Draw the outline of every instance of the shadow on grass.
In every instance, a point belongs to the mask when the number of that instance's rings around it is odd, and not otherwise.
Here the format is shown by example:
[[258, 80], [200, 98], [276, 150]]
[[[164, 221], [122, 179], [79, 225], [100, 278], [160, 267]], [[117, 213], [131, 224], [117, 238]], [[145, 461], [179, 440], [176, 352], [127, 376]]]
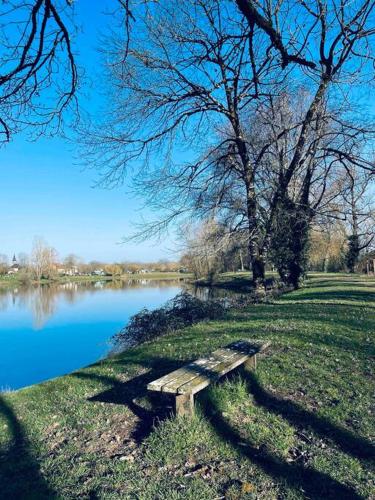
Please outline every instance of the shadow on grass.
[[[91, 402], [126, 405], [137, 418], [132, 437], [139, 442], [149, 435], [156, 421], [160, 421], [171, 413], [170, 400], [166, 402], [159, 394], [148, 393], [146, 387], [149, 382], [177, 368], [186, 362], [150, 356], [147, 360], [132, 359], [130, 354], [127, 358], [117, 360], [113, 363], [119, 368], [134, 363], [142, 365], [150, 371], [123, 382], [114, 377], [82, 371], [70, 375], [82, 380], [91, 380], [106, 384], [109, 388], [90, 398]], [[329, 475], [302, 464], [290, 464], [263, 449], [259, 449], [244, 441], [243, 437], [226, 421], [218, 411], [208, 392], [203, 399], [203, 411], [219, 437], [227, 441], [242, 455], [260, 467], [269, 475], [278, 481], [303, 492], [309, 498], [339, 498], [361, 499], [353, 489], [334, 480]], [[17, 498], [53, 499], [58, 497], [42, 477], [37, 462], [30, 452], [30, 448], [21, 425], [11, 408], [4, 399], [0, 397], [0, 410], [6, 419], [14, 440], [9, 448], [0, 452], [0, 477], [2, 489], [0, 495], [5, 494], [4, 498]], [[320, 417], [304, 410], [290, 401], [284, 401], [264, 390], [252, 373], [245, 372], [244, 377], [250, 394], [254, 396], [256, 403], [271, 412], [280, 415], [297, 428], [310, 428], [317, 434], [333, 442], [351, 455], [367, 459], [373, 456], [373, 448], [368, 442]]]
[[348, 430], [331, 423], [328, 419], [305, 410], [300, 406], [288, 400], [284, 400], [271, 394], [262, 388], [254, 374], [242, 369], [241, 373], [247, 385], [248, 392], [253, 395], [256, 403], [269, 411], [278, 415], [289, 421], [289, 423], [297, 428], [311, 428], [313, 432], [323, 438], [331, 441], [344, 452], [357, 458], [370, 460], [375, 459], [375, 446], [365, 439], [352, 433]]
[[[276, 480], [283, 482], [289, 486], [298, 490], [311, 499], [362, 499], [353, 488], [334, 479], [329, 475], [306, 465], [286, 462], [270, 453], [266, 449], [253, 446], [250, 442], [244, 442], [244, 437], [228, 423], [209, 392], [203, 395], [200, 406], [204, 415], [209, 421], [216, 434], [222, 439], [226, 441], [241, 455], [247, 458]], [[278, 415], [287, 420], [297, 429], [310, 429], [319, 436], [331, 441], [344, 452], [354, 457], [369, 460], [375, 458], [375, 447], [368, 441], [355, 435], [349, 431], [333, 424], [325, 418], [312, 414], [292, 402], [283, 400], [270, 394], [261, 387], [253, 372], [240, 368], [241, 375], [246, 384], [248, 393], [254, 397], [255, 403], [270, 412]]]
[[[360, 499], [361, 497], [352, 488], [337, 481], [328, 475], [303, 464], [291, 464], [262, 449], [255, 448], [251, 443], [244, 443], [243, 437], [224, 419], [209, 394], [205, 392], [201, 398], [203, 412], [220, 438], [227, 441], [241, 454], [263, 469], [271, 477], [303, 492], [307, 497], [316, 499], [331, 498]], [[166, 406], [161, 393], [154, 395], [147, 392], [146, 387], [149, 382], [179, 367], [182, 363], [178, 363], [170, 359], [151, 357], [142, 363], [144, 367], [151, 368], [148, 372], [123, 383], [114, 378], [86, 373], [73, 374], [79, 378], [97, 380], [113, 386], [88, 400], [93, 402], [97, 401], [114, 404], [125, 404], [140, 420], [134, 430], [134, 437], [139, 443], [150, 434], [156, 421], [163, 420], [171, 413], [170, 399]], [[305, 410], [293, 402], [283, 400], [265, 391], [252, 373], [241, 369], [249, 394], [253, 394], [256, 404], [263, 407], [268, 411], [279, 415], [290, 422], [297, 429], [310, 429], [317, 435], [332, 442], [346, 453], [358, 458], [369, 459], [374, 457], [374, 447], [364, 439], [355, 435], [351, 432], [332, 423], [328, 420]], [[138, 402], [143, 397], [152, 405], [148, 408]], [[117, 365], [126, 364], [123, 360], [118, 360]], [[204, 374], [210, 370], [204, 369]]]
[[357, 288], [371, 288], [375, 287], [375, 280], [370, 281], [366, 278], [359, 281], [351, 280], [345, 281], [341, 279], [339, 280], [307, 280], [306, 283], [308, 288], [338, 288], [336, 287], [345, 288], [353, 288], [354, 285], [356, 289]]
[[0, 450], [0, 498], [13, 499], [54, 499], [58, 497], [45, 480], [41, 474], [38, 462], [31, 452], [29, 443], [22, 426], [10, 406], [0, 394], [0, 414], [6, 419], [6, 424], [10, 430], [11, 434], [11, 442], [9, 447]]
[[[234, 337], [238, 335], [244, 336], [244, 329], [248, 330], [245, 338], [249, 336], [260, 339], [264, 337], [268, 338], [277, 335], [279, 331], [287, 339], [300, 342], [304, 341], [307, 346], [311, 342], [317, 346], [326, 346], [330, 348], [339, 349], [347, 353], [352, 352], [367, 358], [375, 355], [374, 343], [364, 341], [359, 337], [353, 337], [353, 330], [362, 333], [363, 325], [356, 316], [349, 318], [344, 314], [348, 308], [347, 304], [312, 303], [308, 304], [303, 301], [299, 303], [294, 302], [281, 302], [274, 304], [263, 305], [254, 312], [257, 322], [265, 325], [253, 327], [249, 323], [252, 319], [251, 312], [245, 311], [236, 314], [226, 332]], [[305, 323], [312, 321], [312, 326], [307, 331], [298, 324], [299, 320]], [[273, 312], [277, 311], [278, 315], [272, 317], [276, 320], [271, 323], [268, 308]], [[350, 308], [375, 307], [368, 305], [350, 304]], [[334, 322], [330, 319], [333, 312], [329, 310], [334, 307], [337, 311]], [[342, 327], [342, 331], [339, 335], [337, 331], [331, 332], [332, 327], [340, 331], [339, 327]], [[328, 327], [328, 333], [326, 328], [321, 329], [321, 324]], [[291, 321], [289, 331], [285, 329]], [[327, 321], [325, 317], [326, 313], [329, 317]], [[281, 324], [277, 321], [282, 318]], [[304, 307], [301, 311], [301, 303]]]
[[[143, 425], [150, 432], [153, 420], [163, 418], [162, 414], [165, 409], [165, 403], [170, 410], [173, 402], [169, 395], [164, 393], [147, 391], [147, 384], [152, 381], [182, 366], [186, 367], [189, 361], [176, 361], [170, 358], [150, 357], [146, 360], [138, 361], [145, 368], [149, 368], [148, 372], [124, 382], [119, 381], [114, 377], [110, 377], [83, 372], [76, 372], [71, 375], [83, 379], [91, 379], [111, 385], [112, 387], [90, 398], [89, 401], [126, 405], [140, 420], [140, 429], [136, 435], [144, 436]], [[297, 427], [309, 427], [321, 437], [331, 441], [344, 452], [361, 459], [375, 459], [375, 446], [365, 439], [344, 428], [332, 423], [327, 419], [303, 409], [300, 405], [288, 400], [284, 400], [268, 392], [262, 388], [254, 374], [243, 368], [234, 370], [240, 372], [246, 383], [248, 390], [254, 397], [256, 403], [273, 413], [278, 414]], [[128, 366], [132, 361], [126, 357], [115, 361], [116, 366]], [[201, 368], [194, 364], [194, 372], [200, 371], [205, 375], [210, 375], [210, 370]], [[136, 401], [146, 399], [151, 406], [147, 409]]]
[[214, 402], [209, 395], [203, 399], [202, 407], [203, 413], [209, 421], [215, 433], [222, 439], [226, 441], [241, 455], [245, 457], [258, 466], [266, 473], [275, 480], [283, 482], [289, 486], [298, 490], [307, 498], [314, 499], [349, 499], [353, 500], [362, 498], [351, 488], [338, 482], [326, 474], [307, 466], [287, 463], [263, 449], [261, 450], [244, 441], [243, 437], [226, 421], [216, 407]]
[[[250, 274], [250, 272], [248, 276], [233, 276], [226, 278], [225, 276], [218, 280], [212, 283], [207, 281], [201, 280], [196, 282], [196, 286], [201, 287], [207, 287], [213, 289], [211, 290], [219, 289], [241, 293], [245, 293], [254, 292], [254, 283]], [[271, 289], [275, 283], [275, 279], [271, 277], [265, 279], [265, 283], [266, 289]]]
[[[375, 293], [370, 291], [348, 290], [341, 290], [333, 291], [326, 292], [324, 291], [320, 292], [316, 291], [306, 292], [301, 293], [290, 296], [288, 296], [286, 300], [289, 302], [300, 302], [316, 300], [323, 302], [327, 305], [327, 301], [337, 301], [343, 300], [347, 301], [360, 302], [368, 302], [368, 306], [372, 307], [375, 302]], [[327, 297], [328, 293], [330, 295]]]
[[[142, 442], [151, 432], [155, 421], [161, 421], [168, 417], [173, 410], [173, 400], [167, 395], [154, 394], [147, 391], [147, 384], [159, 377], [179, 367], [181, 363], [177, 364], [173, 361], [165, 359], [155, 358], [155, 359], [143, 364], [152, 369], [144, 374], [135, 377], [125, 382], [120, 381], [114, 377], [84, 372], [76, 372], [70, 375], [80, 379], [92, 380], [110, 385], [110, 388], [88, 399], [88, 401], [122, 405], [127, 406], [132, 413], [138, 418], [137, 423], [131, 435], [134, 440], [138, 443]], [[117, 365], [128, 364], [118, 360]]]

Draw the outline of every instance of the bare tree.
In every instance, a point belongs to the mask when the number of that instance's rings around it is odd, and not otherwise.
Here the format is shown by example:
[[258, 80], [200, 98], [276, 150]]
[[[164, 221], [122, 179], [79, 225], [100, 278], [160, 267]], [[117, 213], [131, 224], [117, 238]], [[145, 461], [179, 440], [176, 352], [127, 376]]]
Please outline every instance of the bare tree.
[[212, 282], [217, 274], [225, 270], [225, 256], [228, 252], [230, 244], [227, 231], [214, 220], [206, 220], [198, 227], [194, 226], [184, 227], [181, 232], [184, 248], [183, 261], [196, 278], [204, 278]]
[[345, 256], [347, 248], [347, 235], [345, 226], [343, 222], [329, 217], [327, 217], [314, 223], [311, 232], [310, 243], [308, 251], [309, 269], [314, 271], [333, 272], [341, 271], [345, 269]]
[[54, 273], [56, 266], [57, 253], [55, 249], [47, 244], [43, 239], [38, 237], [39, 238], [35, 238], [32, 250], [31, 257], [31, 268], [36, 280], [40, 281], [42, 277], [46, 278], [50, 278]]
[[7, 273], [9, 267], [8, 256], [5, 254], [0, 254], [0, 274], [2, 274], [2, 275]]
[[[130, 163], [139, 163], [145, 176], [139, 175], [137, 181], [142, 192], [150, 192], [156, 208], [169, 212], [161, 222], [153, 226], [152, 232], [156, 232], [177, 217], [187, 213], [192, 208], [188, 200], [191, 193], [179, 191], [184, 178], [192, 186], [197, 178], [205, 176], [213, 158], [216, 160], [225, 145], [235, 150], [235, 154], [240, 160], [238, 172], [247, 200], [248, 242], [255, 280], [262, 279], [264, 273], [258, 264], [257, 245], [257, 208], [254, 198], [254, 173], [249, 158], [242, 119], [243, 111], [252, 101], [270, 93], [273, 85], [280, 78], [275, 67], [272, 82], [269, 76], [273, 63], [267, 38], [260, 32], [250, 34], [235, 6], [214, 0], [207, 2], [192, 0], [177, 8], [173, 1], [156, 7], [143, 21], [138, 37], [134, 37], [125, 64], [123, 39], [111, 39], [115, 59], [111, 67], [112, 78], [117, 81], [114, 110], [110, 123], [100, 125], [100, 130], [86, 138], [88, 158], [95, 164], [107, 166], [103, 180], [108, 186], [121, 182]], [[199, 159], [176, 166], [173, 160], [175, 144], [180, 142], [200, 152]], [[164, 199], [156, 199], [154, 193], [161, 190], [170, 192]], [[150, 161], [165, 164], [156, 173]], [[204, 219], [215, 207], [211, 206], [200, 214]], [[253, 46], [257, 45], [257, 57]], [[229, 127], [231, 134], [225, 132]]]
[[372, 176], [365, 172], [355, 170], [352, 166], [344, 168], [346, 173], [345, 181], [342, 192], [343, 208], [343, 212], [347, 221], [348, 229], [348, 241], [347, 264], [349, 272], [353, 273], [359, 261], [359, 258], [362, 251], [368, 249], [375, 239], [375, 206], [372, 193], [373, 183]]
[[73, 270], [77, 268], [80, 263], [80, 258], [76, 255], [73, 253], [69, 253], [64, 259], [63, 263], [65, 267], [69, 270]]
[[[338, 133], [347, 138], [361, 132], [341, 117], [334, 127], [333, 104], [341, 93], [350, 101], [352, 88], [359, 84], [373, 62], [370, 40], [373, 35], [374, 5], [367, 1], [331, 3], [317, 1], [310, 5], [299, 1], [292, 17], [293, 1], [249, 3], [267, 20], [268, 26], [258, 17], [251, 19], [232, 2], [190, 0], [180, 7], [171, 2], [149, 6], [145, 18], [137, 18], [137, 32], [133, 31], [131, 43], [115, 34], [109, 42], [111, 56], [110, 75], [115, 84], [112, 96], [114, 104], [108, 120], [86, 139], [88, 157], [92, 164], [104, 168], [103, 182], [110, 186], [121, 182], [131, 167], [136, 167], [135, 183], [142, 194], [149, 194], [148, 204], [165, 215], [162, 219], [144, 227], [140, 234], [148, 236], [165, 228], [177, 218], [193, 213], [202, 219], [218, 215], [225, 220], [231, 219], [230, 231], [239, 229], [247, 234], [248, 253], [255, 283], [262, 286], [270, 236], [274, 231], [283, 206], [294, 213], [295, 228], [301, 226], [301, 237], [305, 238], [313, 214], [322, 199], [333, 166], [347, 155], [353, 163], [372, 169], [373, 165], [348, 153], [347, 141], [337, 140]], [[272, 123], [272, 109], [294, 79], [302, 81], [308, 90], [292, 125], [283, 120], [279, 127], [269, 127], [266, 134], [258, 128], [256, 135], [249, 130], [266, 108]], [[319, 54], [318, 61], [313, 61], [308, 54]], [[268, 182], [267, 175], [271, 170], [272, 183]], [[267, 195], [259, 194], [262, 187]], [[190, 158], [181, 161], [184, 154]], [[280, 25], [284, 32], [277, 33]], [[269, 161], [276, 154], [276, 161]]]
[[10, 0], [1, 3], [0, 10], [1, 53], [0, 58], [0, 142], [8, 142], [12, 134], [30, 125], [38, 126], [38, 133], [43, 133], [50, 125], [56, 130], [60, 130], [66, 109], [76, 110], [77, 72], [71, 41], [74, 28], [70, 15], [72, 1], [66, 0], [34, 0], [30, 2], [23, 0]]

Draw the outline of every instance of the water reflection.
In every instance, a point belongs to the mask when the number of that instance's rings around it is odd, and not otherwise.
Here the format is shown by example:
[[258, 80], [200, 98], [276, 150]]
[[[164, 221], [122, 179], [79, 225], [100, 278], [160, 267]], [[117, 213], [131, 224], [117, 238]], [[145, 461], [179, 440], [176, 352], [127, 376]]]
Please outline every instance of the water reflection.
[[228, 294], [225, 290], [194, 287], [183, 280], [156, 280], [143, 278], [111, 281], [105, 280], [59, 283], [37, 286], [18, 286], [10, 290], [0, 289], [0, 392], [5, 388], [15, 389], [67, 373], [92, 363], [107, 355], [113, 347], [109, 340], [127, 324], [130, 317], [144, 308], [153, 309], [158, 308], [183, 290], [187, 291], [204, 300], [223, 296]]
[[111, 348], [110, 340], [128, 321], [130, 317], [144, 307], [151, 309], [159, 307], [180, 292], [185, 285], [181, 280], [152, 280], [147, 278], [134, 280], [98, 280], [94, 282], [81, 282], [55, 283], [38, 286], [18, 286], [10, 290], [0, 289], [0, 391], [5, 388], [15, 389], [67, 373], [96, 361], [107, 354]]
[[226, 289], [217, 287], [195, 286], [195, 285], [188, 282], [184, 283], [182, 288], [201, 300], [205, 301], [209, 300], [222, 299], [227, 298], [233, 296], [239, 296], [244, 294], [230, 290]]
[[56, 313], [58, 306], [64, 303], [73, 304], [82, 299], [83, 295], [92, 294], [106, 290], [123, 290], [140, 289], [145, 287], [150, 288], [170, 288], [173, 286], [180, 285], [184, 282], [182, 280], [127, 279], [129, 280], [100, 280], [93, 282], [85, 281], [79, 282], [79, 281], [63, 283], [52, 283], [40, 285], [26, 286], [19, 286], [9, 290], [0, 288], [0, 311], [5, 311], [11, 307], [16, 308], [26, 309], [31, 312], [33, 320], [33, 328], [36, 330], [42, 329], [50, 317]]

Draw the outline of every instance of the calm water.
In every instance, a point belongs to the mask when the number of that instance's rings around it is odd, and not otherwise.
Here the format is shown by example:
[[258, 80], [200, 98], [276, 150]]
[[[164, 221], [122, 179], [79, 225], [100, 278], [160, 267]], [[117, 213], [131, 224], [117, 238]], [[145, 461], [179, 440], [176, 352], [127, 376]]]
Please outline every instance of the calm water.
[[144, 307], [156, 308], [180, 292], [183, 285], [181, 281], [138, 280], [125, 282], [72, 283], [24, 288], [20, 287], [9, 291], [0, 290], [0, 391], [23, 387], [67, 373], [94, 362], [106, 355], [111, 347], [110, 340], [127, 322], [129, 317]]

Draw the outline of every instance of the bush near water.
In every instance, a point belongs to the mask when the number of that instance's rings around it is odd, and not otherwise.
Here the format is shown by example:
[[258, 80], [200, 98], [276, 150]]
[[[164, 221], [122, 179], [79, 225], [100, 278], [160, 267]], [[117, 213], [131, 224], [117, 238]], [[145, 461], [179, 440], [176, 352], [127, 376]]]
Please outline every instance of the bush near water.
[[213, 300], [205, 301], [199, 299], [184, 291], [166, 303], [163, 307], [151, 311], [145, 308], [130, 318], [129, 324], [122, 329], [114, 338], [116, 348], [119, 350], [146, 342], [154, 338], [204, 320], [219, 319], [225, 315], [226, 308], [223, 302]]

